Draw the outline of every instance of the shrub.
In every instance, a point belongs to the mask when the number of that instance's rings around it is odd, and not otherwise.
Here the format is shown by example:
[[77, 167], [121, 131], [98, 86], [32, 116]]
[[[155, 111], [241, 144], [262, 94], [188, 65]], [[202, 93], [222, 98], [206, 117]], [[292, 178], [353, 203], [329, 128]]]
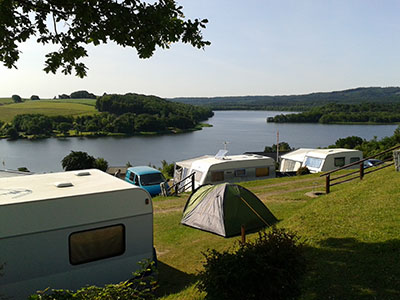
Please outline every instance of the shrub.
[[30, 99], [33, 100], [40, 100], [40, 97], [37, 95], [31, 95]]
[[15, 103], [19, 103], [22, 102], [22, 98], [18, 95], [12, 95], [12, 99]]
[[165, 159], [160, 162], [162, 163], [162, 167], [159, 169], [167, 179], [173, 177], [175, 164], [174, 163], [168, 164]]
[[157, 283], [152, 276], [156, 274], [154, 263], [153, 261], [147, 268], [148, 262], [141, 262], [142, 269], [138, 272], [134, 273], [134, 279], [116, 284], [110, 284], [103, 287], [89, 286], [82, 288], [76, 291], [66, 290], [48, 290], [40, 291], [28, 298], [30, 300], [107, 300], [112, 300], [116, 299], [123, 300], [145, 300], [154, 299], [154, 292], [157, 287]]
[[310, 172], [308, 168], [306, 167], [301, 167], [296, 171], [296, 175], [298, 176], [310, 174]]
[[262, 231], [254, 242], [240, 243], [237, 249], [232, 252], [226, 251], [221, 253], [214, 250], [208, 250], [204, 255], [206, 259], [204, 266], [204, 270], [199, 273], [199, 279], [198, 288], [207, 293], [206, 299], [271, 299], [276, 300], [297, 298], [300, 294], [300, 280], [305, 272], [305, 261], [303, 251], [303, 244], [299, 242], [298, 237], [294, 234], [281, 229], [273, 228], [271, 232]]
[[88, 153], [80, 151], [71, 151], [71, 153], [64, 157], [61, 162], [62, 162], [62, 166], [65, 171], [77, 170], [88, 169], [93, 168], [95, 162], [95, 158], [92, 156], [88, 155]]
[[106, 171], [108, 168], [108, 162], [103, 158], [96, 158], [94, 163], [93, 167], [102, 171], [106, 172]]

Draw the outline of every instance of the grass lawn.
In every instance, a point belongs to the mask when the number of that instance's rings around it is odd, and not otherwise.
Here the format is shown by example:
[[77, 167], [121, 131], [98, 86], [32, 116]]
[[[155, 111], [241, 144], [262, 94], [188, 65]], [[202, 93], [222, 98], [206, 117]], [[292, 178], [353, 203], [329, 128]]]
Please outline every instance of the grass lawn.
[[[324, 179], [315, 174], [300, 177], [271, 179], [241, 184], [256, 193], [280, 221], [278, 226], [287, 228], [298, 233], [306, 243], [306, 254], [308, 261], [308, 271], [304, 282], [302, 299], [400, 299], [400, 190], [398, 183], [400, 179], [400, 173], [395, 172], [393, 167], [368, 175], [361, 181], [357, 180], [333, 187], [330, 194], [311, 199], [304, 193], [315, 190], [323, 191]], [[201, 270], [204, 259], [202, 252], [213, 248], [219, 250], [231, 248], [239, 241], [239, 237], [227, 239], [215, 235], [190, 228], [179, 224], [183, 208], [188, 195], [177, 197], [155, 197], [154, 202], [154, 238], [159, 260], [159, 278], [160, 288], [158, 292], [159, 299], [204, 299], [204, 294], [199, 293], [195, 287], [197, 272]], [[254, 238], [256, 233], [247, 237]]]
[[0, 98], [0, 105], [9, 104], [13, 103], [14, 101], [10, 98]]
[[65, 101], [55, 100], [45, 100], [27, 101], [20, 103], [13, 103], [5, 105], [0, 105], [0, 120], [10, 122], [16, 115], [21, 114], [42, 114], [50, 116], [59, 115], [69, 115], [76, 116], [92, 114], [96, 113], [97, 111], [93, 105], [87, 105], [95, 100], [87, 99], [82, 100], [78, 99], [76, 100]]

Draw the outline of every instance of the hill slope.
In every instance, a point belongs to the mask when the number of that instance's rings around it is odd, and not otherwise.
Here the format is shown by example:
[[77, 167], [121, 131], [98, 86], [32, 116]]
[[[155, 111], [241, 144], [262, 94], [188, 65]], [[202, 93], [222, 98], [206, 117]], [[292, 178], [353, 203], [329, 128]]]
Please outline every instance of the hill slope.
[[323, 92], [300, 95], [270, 96], [249, 96], [227, 97], [218, 97], [204, 98], [185, 97], [170, 99], [173, 101], [197, 105], [203, 105], [208, 106], [215, 110], [222, 109], [248, 109], [293, 110], [297, 111], [306, 110], [310, 107], [314, 106], [318, 106], [330, 103], [355, 104], [368, 102], [387, 103], [400, 103], [400, 87], [388, 87], [384, 88], [378, 87], [370, 87], [366, 88], [359, 88], [330, 92]]
[[[368, 175], [361, 181], [356, 180], [333, 188], [331, 194], [312, 199], [304, 195], [307, 191], [323, 188], [324, 179], [317, 174], [291, 178], [280, 178], [242, 183], [245, 187], [257, 194], [281, 222], [278, 226], [287, 228], [298, 233], [306, 243], [306, 254], [309, 267], [303, 287], [302, 299], [400, 299], [400, 190], [398, 186], [400, 175], [391, 167]], [[208, 249], [226, 250], [237, 242], [239, 238], [226, 239], [201, 231], [179, 225], [182, 210], [187, 196], [166, 198], [156, 197], [154, 203], [155, 244], [159, 259], [160, 299], [204, 299], [205, 295], [198, 292], [195, 287], [197, 271], [201, 269], [204, 258], [201, 253]], [[248, 235], [250, 239], [257, 235]]]

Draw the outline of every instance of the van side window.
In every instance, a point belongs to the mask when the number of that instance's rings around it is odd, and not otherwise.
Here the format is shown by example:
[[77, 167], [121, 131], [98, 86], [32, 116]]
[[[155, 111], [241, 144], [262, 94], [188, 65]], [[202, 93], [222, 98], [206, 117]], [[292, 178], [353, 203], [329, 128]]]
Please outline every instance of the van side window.
[[262, 177], [269, 176], [269, 168], [256, 168], [256, 177]]
[[350, 163], [353, 163], [358, 161], [361, 159], [358, 157], [351, 157], [350, 159]]
[[138, 186], [140, 185], [139, 182], [139, 176], [136, 175], [135, 179], [134, 184]]
[[345, 165], [345, 157], [336, 157], [338, 158], [334, 158], [334, 166], [337, 167], [341, 167]]
[[212, 182], [223, 181], [224, 179], [224, 172], [222, 171], [218, 171], [214, 172], [211, 172], [211, 180]]
[[134, 178], [134, 174], [135, 175], [132, 171], [131, 173], [130, 171], [129, 180], [133, 182]]
[[125, 252], [125, 229], [124, 225], [120, 224], [118, 225], [110, 226], [72, 233], [69, 237], [69, 260], [72, 265], [77, 265], [112, 257], [120, 255]]

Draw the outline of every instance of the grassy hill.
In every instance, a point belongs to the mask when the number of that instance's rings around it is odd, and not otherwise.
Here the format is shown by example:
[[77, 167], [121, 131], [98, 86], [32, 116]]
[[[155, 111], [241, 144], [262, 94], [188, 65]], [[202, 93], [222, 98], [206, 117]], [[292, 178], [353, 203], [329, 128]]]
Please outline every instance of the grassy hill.
[[95, 104], [96, 100], [92, 99], [83, 99], [51, 100], [27, 100], [21, 103], [14, 103], [6, 98], [0, 99], [0, 103], [5, 105], [0, 105], [0, 120], [9, 122], [13, 119], [15, 115], [22, 114], [42, 114], [50, 116], [59, 115], [67, 115], [78, 116], [92, 114], [96, 113]]
[[377, 87], [370, 87], [366, 88], [358, 88], [339, 91], [313, 93], [301, 95], [267, 96], [242, 96], [220, 97], [185, 97], [170, 99], [173, 101], [191, 104], [208, 106], [215, 110], [240, 109], [271, 110], [281, 110], [304, 111], [315, 106], [319, 106], [331, 103], [349, 104], [372, 103], [400, 103], [400, 87], [389, 87], [385, 88]]
[[[304, 193], [314, 190], [323, 190], [324, 179], [316, 174], [292, 178], [283, 178], [244, 183], [243, 185], [254, 192], [261, 198], [280, 221], [279, 226], [287, 228], [298, 233], [307, 244], [306, 253], [309, 268], [303, 287], [303, 299], [400, 299], [400, 190], [398, 186], [400, 175], [392, 167], [369, 175], [362, 180], [333, 187], [331, 193], [317, 198], [310, 198]], [[187, 196], [163, 198], [159, 197], [154, 199], [155, 244], [159, 258], [160, 284], [159, 295], [161, 299], [203, 299], [205, 295], [199, 293], [195, 287], [197, 271], [201, 270], [204, 259], [201, 253], [212, 248], [219, 250], [226, 249], [233, 246], [240, 238], [225, 239], [215, 235], [179, 225], [180, 218]], [[248, 237], [253, 239], [255, 234]]]

